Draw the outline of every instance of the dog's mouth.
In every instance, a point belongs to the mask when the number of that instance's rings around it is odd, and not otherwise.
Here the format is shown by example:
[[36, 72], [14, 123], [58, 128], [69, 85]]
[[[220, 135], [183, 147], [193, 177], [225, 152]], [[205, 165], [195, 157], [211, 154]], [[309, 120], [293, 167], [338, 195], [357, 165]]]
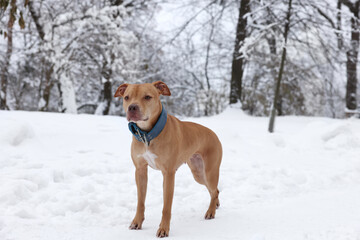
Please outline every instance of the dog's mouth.
[[134, 123], [139, 122], [145, 122], [149, 120], [149, 117], [144, 118], [140, 116], [131, 114], [128, 114], [127, 116], [127, 120], [130, 122], [136, 122]]

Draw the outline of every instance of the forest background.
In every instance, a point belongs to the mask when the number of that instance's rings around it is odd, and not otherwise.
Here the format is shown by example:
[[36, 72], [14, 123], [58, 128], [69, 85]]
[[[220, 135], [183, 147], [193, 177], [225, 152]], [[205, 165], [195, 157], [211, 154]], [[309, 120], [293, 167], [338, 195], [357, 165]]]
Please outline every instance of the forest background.
[[[359, 99], [358, 78], [359, 22], [359, 0], [206, 0], [185, 0], [177, 1], [155, 0], [0, 0], [0, 109], [98, 114], [103, 115], [124, 115], [120, 102], [113, 98], [113, 94], [120, 83], [141, 83], [162, 80], [170, 86], [172, 97], [162, 99], [170, 113], [185, 116], [207, 116], [220, 113], [230, 104], [236, 104], [250, 115], [269, 116], [273, 105], [278, 115], [306, 115], [342, 118], [358, 112]], [[277, 82], [279, 82], [277, 99], [274, 100]]]

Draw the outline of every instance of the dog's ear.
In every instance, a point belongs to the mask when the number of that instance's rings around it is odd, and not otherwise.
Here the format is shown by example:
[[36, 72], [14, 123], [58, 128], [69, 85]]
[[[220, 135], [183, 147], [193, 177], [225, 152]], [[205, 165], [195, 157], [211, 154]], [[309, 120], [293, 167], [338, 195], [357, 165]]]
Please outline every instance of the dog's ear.
[[164, 82], [160, 81], [155, 81], [157, 82], [152, 83], [157, 89], [159, 92], [161, 94], [165, 96], [171, 96], [171, 93], [168, 87]]
[[114, 97], [124, 97], [124, 93], [125, 91], [128, 86], [128, 84], [123, 84], [119, 86], [115, 93]]

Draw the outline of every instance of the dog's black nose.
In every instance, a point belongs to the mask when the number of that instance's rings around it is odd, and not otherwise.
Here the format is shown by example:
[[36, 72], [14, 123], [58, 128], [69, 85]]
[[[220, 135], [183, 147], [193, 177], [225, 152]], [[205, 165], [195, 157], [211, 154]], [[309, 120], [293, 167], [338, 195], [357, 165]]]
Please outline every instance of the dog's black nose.
[[139, 109], [138, 105], [134, 104], [132, 104], [128, 107], [128, 111], [131, 112], [135, 112], [139, 110]]

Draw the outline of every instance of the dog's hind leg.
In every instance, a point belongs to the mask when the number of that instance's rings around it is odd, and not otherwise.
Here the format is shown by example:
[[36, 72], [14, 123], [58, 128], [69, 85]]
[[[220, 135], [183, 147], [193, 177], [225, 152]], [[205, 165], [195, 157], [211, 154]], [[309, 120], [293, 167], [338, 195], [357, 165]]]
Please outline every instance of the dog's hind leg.
[[220, 203], [218, 198], [219, 192], [218, 187], [217, 189], [218, 184], [219, 174], [219, 169], [215, 169], [213, 168], [212, 170], [207, 172], [205, 169], [206, 182], [206, 186], [210, 194], [211, 198], [209, 207], [205, 215], [205, 219], [213, 219], [215, 216], [216, 209], [220, 206]]
[[[219, 178], [219, 167], [221, 159], [221, 155], [220, 157], [215, 154], [203, 157], [201, 154], [197, 153], [192, 155], [188, 162], [187, 162], [192, 172], [194, 178], [198, 183], [206, 186], [210, 194], [211, 198], [209, 208], [205, 215], [205, 219], [211, 219], [215, 217], [216, 208], [220, 206], [219, 198], [218, 200], [219, 191], [217, 187]], [[211, 161], [210, 163], [206, 164], [206, 161]]]
[[220, 165], [222, 156], [222, 151], [218, 151], [217, 148], [213, 148], [206, 152], [203, 157], [204, 159], [204, 166], [205, 178], [206, 186], [210, 194], [211, 198], [209, 207], [205, 215], [205, 219], [213, 219], [215, 216], [216, 209], [220, 206], [219, 197], [218, 199], [219, 193], [218, 186]]

